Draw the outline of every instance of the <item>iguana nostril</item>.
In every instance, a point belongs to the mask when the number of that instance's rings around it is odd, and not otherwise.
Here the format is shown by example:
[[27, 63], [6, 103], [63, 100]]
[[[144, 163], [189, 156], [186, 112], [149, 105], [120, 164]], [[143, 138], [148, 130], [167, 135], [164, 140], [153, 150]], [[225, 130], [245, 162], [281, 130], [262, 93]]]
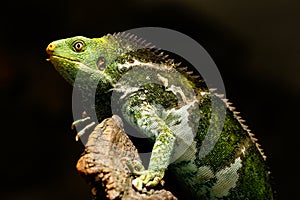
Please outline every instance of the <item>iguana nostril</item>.
[[53, 52], [55, 48], [55, 44], [53, 43], [51, 43], [47, 46], [46, 51], [48, 53]]

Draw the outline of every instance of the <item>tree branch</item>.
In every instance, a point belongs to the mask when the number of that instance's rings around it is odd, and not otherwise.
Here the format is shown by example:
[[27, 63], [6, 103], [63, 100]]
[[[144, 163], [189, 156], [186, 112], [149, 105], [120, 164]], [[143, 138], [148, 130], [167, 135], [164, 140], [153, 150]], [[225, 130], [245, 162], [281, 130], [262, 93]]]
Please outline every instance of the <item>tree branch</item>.
[[134, 199], [145, 200], [160, 199], [169, 200], [177, 199], [172, 193], [164, 189], [158, 188], [151, 189], [149, 190], [145, 189], [141, 192], [136, 191], [133, 187], [131, 183], [133, 179], [129, 169], [125, 163], [124, 158], [128, 160], [137, 160], [141, 161], [139, 156], [137, 150], [123, 129], [122, 121], [118, 116], [114, 115], [113, 117], [104, 120], [98, 125], [95, 128], [88, 139], [84, 153], [78, 161], [77, 166], [77, 170], [80, 174], [87, 182], [91, 186], [91, 190], [94, 200], [105, 199], [121, 199], [130, 200]]

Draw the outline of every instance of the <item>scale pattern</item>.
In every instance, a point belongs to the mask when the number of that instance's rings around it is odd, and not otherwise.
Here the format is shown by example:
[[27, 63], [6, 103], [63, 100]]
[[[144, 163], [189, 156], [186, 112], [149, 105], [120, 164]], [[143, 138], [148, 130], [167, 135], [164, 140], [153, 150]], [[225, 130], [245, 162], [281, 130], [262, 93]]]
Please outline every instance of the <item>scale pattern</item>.
[[[192, 66], [183, 66], [171, 59], [160, 50], [134, 35], [127, 33], [117, 33], [91, 39], [80, 36], [59, 40], [50, 43], [46, 50], [49, 55], [49, 59], [59, 73], [80, 92], [82, 99], [82, 106], [88, 113], [96, 110], [98, 122], [112, 115], [112, 107], [133, 127], [153, 141], [153, 149], [148, 168], [146, 170], [139, 162], [130, 167], [141, 169], [133, 172], [136, 177], [132, 183], [139, 191], [144, 187], [153, 187], [160, 183], [164, 176], [166, 170], [174, 175], [178, 183], [190, 193], [195, 199], [273, 199], [270, 174], [265, 162], [266, 157], [254, 136], [229, 101], [212, 89], [207, 88], [202, 78]], [[93, 91], [96, 91], [96, 99], [91, 101]], [[224, 112], [224, 120], [220, 117]], [[79, 78], [78, 73], [82, 74]]]

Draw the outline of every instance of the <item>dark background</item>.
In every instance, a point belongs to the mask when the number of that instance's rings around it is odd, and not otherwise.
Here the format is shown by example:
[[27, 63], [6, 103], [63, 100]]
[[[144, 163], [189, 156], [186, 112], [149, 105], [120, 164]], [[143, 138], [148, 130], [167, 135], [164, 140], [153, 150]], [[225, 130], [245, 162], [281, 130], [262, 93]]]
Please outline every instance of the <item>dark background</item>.
[[211, 1], [170, 1], [131, 0], [125, 1], [91, 1], [87, 0], [51, 1], [30, 0], [2, 2], [0, 15], [1, 23], [0, 67], [1, 107], [1, 161], [0, 174], [1, 186], [0, 199], [52, 199], [89, 199], [89, 191], [87, 186], [77, 174], [75, 168], [76, 162], [83, 150], [83, 144], [74, 140], [75, 133], [70, 130], [72, 119], [71, 101], [72, 89], [46, 60], [45, 48], [50, 41], [77, 35], [83, 35], [89, 37], [100, 37], [106, 34], [144, 26], [155, 26], [169, 28], [179, 31], [198, 41], [209, 53], [216, 63], [222, 75], [228, 96], [256, 135], [266, 152], [269, 164], [276, 182], [279, 199], [297, 199], [299, 168], [298, 160], [299, 125], [300, 69], [298, 55], [300, 48], [299, 34], [300, 2], [295, 0], [286, 1], [282, 0], [264, 1], [253, 0]]

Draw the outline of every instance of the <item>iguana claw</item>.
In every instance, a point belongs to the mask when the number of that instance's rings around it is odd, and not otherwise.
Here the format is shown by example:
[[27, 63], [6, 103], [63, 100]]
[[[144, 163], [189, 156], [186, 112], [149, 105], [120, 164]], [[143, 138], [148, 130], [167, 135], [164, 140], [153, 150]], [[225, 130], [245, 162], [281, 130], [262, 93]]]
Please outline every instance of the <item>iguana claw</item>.
[[87, 131], [88, 130], [93, 127], [96, 123], [94, 122], [89, 123], [91, 124], [86, 125], [83, 129], [79, 131], [75, 137], [75, 140], [78, 141], [80, 137], [86, 133]]
[[84, 117], [86, 118], [79, 119], [75, 121], [71, 124], [71, 128], [72, 130], [75, 129], [75, 128], [77, 125], [82, 123], [88, 120], [90, 120], [90, 117]]
[[[97, 123], [94, 122], [92, 122], [88, 124], [84, 126], [85, 127], [81, 129], [77, 134], [75, 138], [75, 139], [77, 142], [82, 135], [83, 135]], [[82, 115], [83, 118], [77, 120], [72, 123], [71, 128], [72, 130], [75, 129], [76, 126], [82, 124], [87, 121], [91, 119], [89, 116], [87, 116], [86, 112], [83, 112]]]

